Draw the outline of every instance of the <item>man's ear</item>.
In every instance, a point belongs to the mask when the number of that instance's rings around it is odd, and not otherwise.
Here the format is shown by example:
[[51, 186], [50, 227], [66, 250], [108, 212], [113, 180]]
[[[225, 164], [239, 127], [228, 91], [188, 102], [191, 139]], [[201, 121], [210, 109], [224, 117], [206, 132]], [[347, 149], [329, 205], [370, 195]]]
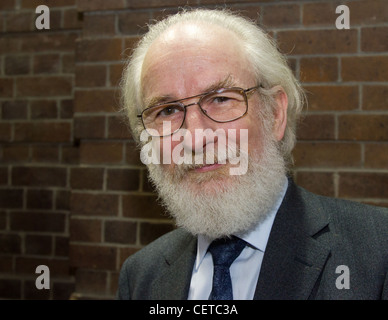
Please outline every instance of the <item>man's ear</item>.
[[288, 99], [287, 95], [283, 88], [279, 86], [279, 88], [275, 94], [276, 109], [274, 111], [274, 119], [273, 130], [274, 136], [278, 142], [279, 141], [283, 138], [285, 132], [287, 121], [287, 117]]

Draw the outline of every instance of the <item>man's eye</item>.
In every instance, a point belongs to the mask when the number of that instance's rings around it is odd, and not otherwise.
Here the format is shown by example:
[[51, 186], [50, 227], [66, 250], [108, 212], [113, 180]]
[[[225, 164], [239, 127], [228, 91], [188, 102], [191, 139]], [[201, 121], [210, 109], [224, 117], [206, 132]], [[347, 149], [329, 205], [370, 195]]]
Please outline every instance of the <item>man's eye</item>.
[[173, 106], [168, 106], [163, 108], [158, 112], [157, 116], [169, 116], [181, 111], [179, 107]]
[[212, 99], [212, 103], [219, 104], [227, 102], [231, 99], [230, 98], [226, 96], [217, 96]]

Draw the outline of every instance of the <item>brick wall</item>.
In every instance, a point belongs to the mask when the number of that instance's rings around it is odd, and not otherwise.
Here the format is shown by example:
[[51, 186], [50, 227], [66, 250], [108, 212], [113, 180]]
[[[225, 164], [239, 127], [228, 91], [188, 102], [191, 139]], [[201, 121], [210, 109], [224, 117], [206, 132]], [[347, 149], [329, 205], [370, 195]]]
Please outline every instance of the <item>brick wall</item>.
[[[146, 179], [146, 173], [126, 127], [118, 115], [118, 87], [124, 59], [140, 35], [146, 31], [145, 24], [177, 10], [178, 6], [184, 4], [212, 7], [220, 2], [215, 0], [181, 1], [122, 0], [102, 1], [98, 0], [60, 1], [2, 0], [0, 6], [0, 298], [25, 299], [68, 299], [70, 295], [80, 298], [112, 298], [117, 288], [118, 271], [125, 258], [172, 228], [172, 224], [156, 201], [156, 197]], [[309, 105], [298, 133], [298, 144], [295, 150], [295, 177], [299, 184], [317, 193], [380, 205], [388, 206], [388, 4], [384, 0], [314, 1], [224, 1], [231, 7], [258, 21], [278, 40], [280, 49], [289, 54], [290, 64], [308, 93]], [[35, 29], [35, 6], [45, 3], [50, 9], [51, 30], [41, 31]], [[49, 265], [51, 273], [51, 290], [36, 290], [35, 285], [35, 267], [41, 264]], [[350, 10], [350, 30], [337, 30], [335, 8], [340, 4], [347, 4]]]

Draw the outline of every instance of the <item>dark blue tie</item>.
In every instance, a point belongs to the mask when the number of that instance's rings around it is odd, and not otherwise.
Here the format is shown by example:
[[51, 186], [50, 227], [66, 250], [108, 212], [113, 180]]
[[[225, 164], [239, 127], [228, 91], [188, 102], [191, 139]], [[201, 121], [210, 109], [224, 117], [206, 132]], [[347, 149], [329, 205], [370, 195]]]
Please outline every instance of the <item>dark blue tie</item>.
[[213, 259], [214, 270], [213, 275], [213, 286], [212, 291], [210, 295], [209, 300], [233, 300], [233, 296], [232, 285], [229, 268], [235, 259], [239, 256], [246, 245], [246, 242], [236, 237], [232, 237], [231, 239], [220, 239], [213, 241], [210, 245], [208, 250], [211, 254]]

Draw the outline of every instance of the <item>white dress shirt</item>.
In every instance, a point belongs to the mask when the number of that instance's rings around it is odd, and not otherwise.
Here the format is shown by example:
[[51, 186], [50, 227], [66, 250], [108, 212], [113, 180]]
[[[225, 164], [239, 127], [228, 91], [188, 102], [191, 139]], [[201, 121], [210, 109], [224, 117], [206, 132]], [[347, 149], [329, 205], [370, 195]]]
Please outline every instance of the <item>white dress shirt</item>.
[[[242, 252], [231, 265], [230, 270], [233, 292], [233, 298], [236, 300], [252, 300], [254, 296], [264, 254], [274, 219], [283, 199], [288, 186], [288, 182], [286, 178], [283, 189], [269, 214], [266, 219], [255, 227], [252, 231], [247, 234], [241, 235], [235, 234], [248, 243]], [[192, 274], [188, 298], [190, 300], [208, 300], [212, 289], [213, 265], [212, 255], [207, 250], [211, 242], [208, 238], [198, 235], [197, 254]]]

